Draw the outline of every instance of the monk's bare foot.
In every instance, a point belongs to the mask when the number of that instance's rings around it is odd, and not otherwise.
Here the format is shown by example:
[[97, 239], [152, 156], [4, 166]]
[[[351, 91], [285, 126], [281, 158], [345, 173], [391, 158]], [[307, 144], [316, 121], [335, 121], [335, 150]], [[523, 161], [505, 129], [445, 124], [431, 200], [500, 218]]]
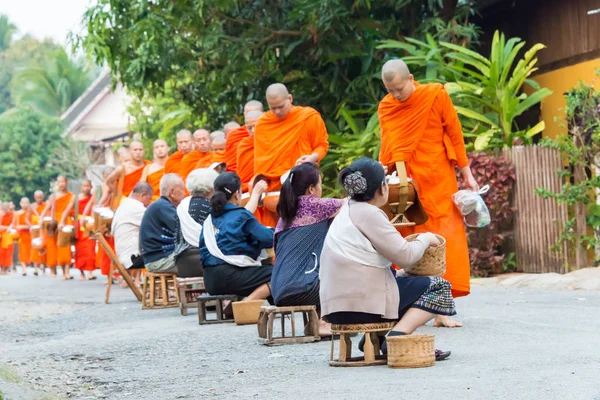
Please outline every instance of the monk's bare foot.
[[437, 315], [434, 320], [433, 326], [436, 327], [443, 327], [450, 328], [463, 327], [462, 323], [452, 319], [448, 316]]

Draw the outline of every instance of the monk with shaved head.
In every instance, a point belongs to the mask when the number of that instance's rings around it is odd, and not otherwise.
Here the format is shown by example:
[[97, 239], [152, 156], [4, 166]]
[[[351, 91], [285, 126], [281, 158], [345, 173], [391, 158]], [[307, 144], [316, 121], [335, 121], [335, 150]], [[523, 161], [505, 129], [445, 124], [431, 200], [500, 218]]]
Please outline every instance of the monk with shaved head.
[[136, 184], [140, 181], [144, 168], [149, 162], [144, 159], [144, 145], [139, 141], [133, 141], [129, 146], [129, 152], [131, 156], [131, 160], [122, 164], [111, 173], [105, 181], [110, 191], [114, 195], [111, 209], [115, 210], [118, 206], [123, 198], [129, 196]]
[[[429, 218], [424, 224], [401, 229], [403, 236], [414, 233], [433, 232], [446, 238], [447, 269], [444, 278], [451, 282], [453, 297], [466, 296], [470, 291], [470, 268], [466, 233], [462, 216], [452, 201], [452, 195], [458, 191], [454, 168], [457, 164], [468, 187], [473, 190], [479, 189], [469, 167], [461, 126], [449, 95], [440, 83], [420, 84], [416, 81], [403, 60], [390, 60], [382, 67], [382, 80], [389, 94], [380, 102], [378, 111], [381, 130], [381, 139], [380, 162], [391, 171], [403, 162], [408, 174], [422, 195], [420, 201]], [[435, 326], [462, 326], [446, 316], [437, 316], [435, 322]]]
[[160, 197], [159, 191], [160, 181], [165, 172], [165, 165], [168, 158], [169, 147], [166, 141], [161, 139], [156, 139], [153, 144], [153, 161], [144, 168], [140, 181], [145, 181], [153, 188], [154, 192], [152, 199], [153, 202]]
[[[241, 126], [241, 127], [230, 132], [228, 134], [226, 138], [225, 155], [224, 154], [227, 172], [237, 172], [237, 147], [241, 141], [249, 136], [246, 126]], [[252, 111], [256, 111], [263, 112], [263, 105], [260, 101], [252, 100], [245, 104], [244, 109], [244, 117], [247, 118], [246, 114]]]
[[192, 140], [193, 149], [191, 152], [184, 156], [181, 162], [181, 167], [178, 174], [185, 181], [190, 172], [198, 168], [206, 168], [212, 164], [212, 158], [210, 134], [208, 130], [204, 129], [198, 129], [193, 133]]
[[72, 258], [71, 243], [59, 247], [57, 241], [58, 232], [66, 225], [72, 225], [73, 219], [68, 211], [69, 205], [72, 202], [75, 195], [68, 190], [68, 180], [66, 176], [58, 176], [56, 180], [55, 192], [51, 197], [49, 202], [50, 212], [50, 216], [53, 222], [51, 227], [48, 230], [48, 236], [46, 245], [47, 255], [47, 266], [50, 267], [52, 276], [56, 276], [56, 267], [59, 266], [63, 269], [63, 280], [68, 280], [72, 278], [69, 272]]
[[256, 124], [263, 114], [263, 111], [251, 111], [245, 114], [245, 126], [248, 131], [249, 136], [241, 140], [237, 148], [237, 173], [240, 178], [242, 185], [242, 192], [247, 192], [249, 184], [254, 175], [254, 132]]
[[181, 174], [182, 165], [182, 161], [183, 157], [190, 153], [193, 149], [192, 134], [189, 130], [183, 129], [178, 132], [176, 136], [177, 151], [172, 154], [166, 161], [165, 166], [164, 174], [175, 173]]
[[212, 160], [213, 163], [225, 163], [226, 134], [221, 131], [215, 131], [211, 133], [211, 148], [213, 153]]
[[231, 122], [229, 122], [224, 125], [223, 130], [224, 135], [226, 138], [229, 134], [230, 133], [236, 129], [240, 128], [240, 126], [237, 122], [233, 121]]
[[[31, 208], [31, 214], [30, 218], [31, 226], [41, 226], [42, 222], [42, 216], [46, 207], [45, 196], [43, 191], [39, 190], [34, 192], [34, 202]], [[44, 252], [32, 246], [30, 255], [30, 259], [33, 265], [34, 269], [34, 275], [38, 276], [38, 268], [42, 268], [41, 272], [43, 273], [45, 268], [46, 260], [46, 256]]]
[[32, 239], [30, 231], [32, 211], [30, 201], [26, 196], [20, 199], [20, 205], [21, 209], [15, 213], [13, 225], [15, 229], [19, 232], [19, 244], [18, 248], [19, 252], [19, 259], [22, 269], [22, 275], [27, 276], [27, 267], [31, 261], [31, 243]]
[[[324, 121], [319, 113], [311, 107], [293, 106], [293, 97], [282, 83], [276, 83], [267, 88], [266, 97], [270, 110], [261, 117], [255, 128], [254, 174], [266, 176], [269, 186], [269, 192], [277, 191], [281, 188], [280, 178], [293, 167], [302, 163], [319, 163], [328, 151], [328, 137]], [[278, 218], [274, 210], [266, 210], [262, 222], [269, 226], [276, 226]]]

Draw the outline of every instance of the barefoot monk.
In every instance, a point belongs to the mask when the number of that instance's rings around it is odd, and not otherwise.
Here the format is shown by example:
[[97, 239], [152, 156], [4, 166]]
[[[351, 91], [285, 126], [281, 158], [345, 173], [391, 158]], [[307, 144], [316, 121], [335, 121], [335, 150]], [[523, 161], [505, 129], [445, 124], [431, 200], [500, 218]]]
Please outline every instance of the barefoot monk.
[[[381, 128], [381, 139], [380, 162], [390, 169], [394, 168], [396, 162], [404, 161], [408, 172], [419, 191], [419, 198], [428, 216], [427, 222], [421, 225], [402, 229], [403, 235], [430, 231], [444, 237], [447, 241], [447, 270], [444, 278], [452, 283], [452, 293], [454, 297], [467, 296], [470, 291], [470, 267], [466, 234], [462, 216], [454, 205], [451, 197], [458, 190], [454, 166], [458, 165], [468, 187], [478, 191], [478, 186], [470, 170], [460, 123], [450, 98], [441, 83], [421, 84], [415, 81], [406, 64], [400, 60], [391, 60], [386, 63], [382, 70], [383, 82], [389, 94], [381, 101], [378, 112]], [[436, 316], [436, 325], [453, 326], [461, 325], [446, 317]]]

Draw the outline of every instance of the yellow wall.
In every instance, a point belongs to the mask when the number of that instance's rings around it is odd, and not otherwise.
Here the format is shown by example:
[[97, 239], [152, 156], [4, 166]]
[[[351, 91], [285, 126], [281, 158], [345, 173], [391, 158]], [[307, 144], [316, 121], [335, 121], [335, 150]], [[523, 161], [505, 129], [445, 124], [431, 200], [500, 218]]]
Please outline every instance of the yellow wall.
[[[540, 85], [553, 91], [553, 94], [544, 100], [541, 105], [541, 110], [542, 118], [545, 122], [545, 130], [542, 136], [553, 138], [558, 134], [565, 132], [564, 123], [565, 113], [564, 115], [565, 100], [563, 94], [569, 90], [582, 80], [588, 83], [596, 82], [596, 86], [600, 85], [600, 80], [595, 73], [595, 69], [600, 68], [600, 58], [596, 59], [535, 76], [534, 78]], [[560, 117], [555, 121], [555, 117]]]

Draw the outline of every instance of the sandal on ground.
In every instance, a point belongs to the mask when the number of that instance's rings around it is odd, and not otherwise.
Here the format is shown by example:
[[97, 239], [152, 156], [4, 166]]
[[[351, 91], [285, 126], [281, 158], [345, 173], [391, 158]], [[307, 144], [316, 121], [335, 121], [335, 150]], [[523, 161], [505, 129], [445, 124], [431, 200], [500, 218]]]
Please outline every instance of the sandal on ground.
[[441, 361], [445, 360], [450, 357], [451, 353], [451, 351], [444, 351], [437, 349], [435, 351], [435, 357], [436, 361]]
[[33, 274], [34, 276], [38, 276], [38, 272], [34, 272]]
[[95, 280], [98, 278], [95, 276], [92, 277], [87, 279], [91, 281], [91, 280]]

